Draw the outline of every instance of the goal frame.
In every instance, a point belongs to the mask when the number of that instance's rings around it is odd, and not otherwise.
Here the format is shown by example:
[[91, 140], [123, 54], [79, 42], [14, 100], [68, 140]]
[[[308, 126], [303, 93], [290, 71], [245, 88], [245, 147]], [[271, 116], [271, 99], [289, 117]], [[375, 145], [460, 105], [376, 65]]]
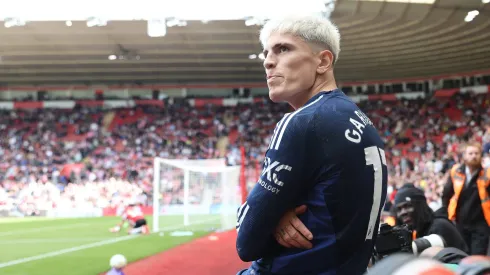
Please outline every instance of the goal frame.
[[[180, 169], [184, 172], [183, 183], [184, 192], [183, 197], [183, 222], [184, 226], [190, 226], [189, 215], [189, 200], [190, 178], [190, 172], [213, 173], [221, 173], [221, 187], [225, 187], [226, 177], [228, 171], [232, 171], [234, 170], [238, 172], [237, 185], [236, 187], [240, 187], [241, 178], [240, 178], [242, 167], [240, 166], [226, 166], [223, 158], [218, 159], [196, 160], [174, 159], [170, 159], [155, 157], [153, 164], [153, 216], [152, 229], [154, 233], [160, 231], [161, 205], [160, 201], [161, 166], [163, 164], [175, 167], [176, 169]], [[199, 164], [193, 165], [188, 165], [194, 161], [200, 162]], [[210, 166], [201, 166], [206, 163]], [[221, 192], [225, 192], [223, 188]]]

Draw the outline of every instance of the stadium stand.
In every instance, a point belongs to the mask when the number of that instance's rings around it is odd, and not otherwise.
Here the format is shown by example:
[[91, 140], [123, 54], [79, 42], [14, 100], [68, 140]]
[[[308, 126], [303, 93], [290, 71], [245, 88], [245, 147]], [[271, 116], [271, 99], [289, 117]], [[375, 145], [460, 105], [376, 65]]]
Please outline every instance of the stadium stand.
[[[191, 98], [184, 100], [94, 100], [22, 101], [2, 102], [3, 109], [0, 114], [4, 119], [0, 123], [0, 154], [5, 158], [0, 167], [0, 198], [2, 215], [46, 215], [51, 209], [84, 206], [95, 209], [116, 208], [126, 199], [137, 194], [146, 205], [150, 205], [153, 157], [203, 159], [227, 155], [237, 163], [241, 161], [238, 148], [243, 145], [246, 149], [247, 180], [249, 188], [254, 184], [260, 169], [260, 157], [264, 154], [274, 122], [291, 109], [285, 104], [273, 104], [264, 97], [251, 98]], [[435, 210], [440, 203], [439, 195], [449, 167], [459, 160], [459, 143], [471, 140], [486, 143], [490, 142], [489, 85], [437, 90], [433, 93], [417, 92], [369, 94], [369, 92], [350, 95], [365, 110], [382, 134], [389, 148], [386, 152], [390, 170], [390, 191], [407, 182], [414, 182], [425, 190]], [[178, 203], [183, 186], [176, 186], [164, 197], [164, 201]], [[191, 196], [197, 196], [201, 190], [191, 190]], [[490, 166], [488, 155], [484, 161]]]
[[[229, 164], [244, 164], [246, 187], [250, 188], [256, 183], [274, 124], [291, 108], [287, 105], [273, 104], [268, 100], [262, 63], [264, 58], [257, 35], [263, 22], [261, 16], [254, 17], [257, 5], [244, 1], [233, 2], [231, 13], [223, 3], [218, 10], [226, 14], [249, 11], [248, 15], [232, 20], [213, 20], [210, 12], [197, 12], [208, 19], [164, 17], [165, 34], [157, 38], [145, 33], [146, 20], [134, 20], [135, 14], [165, 10], [171, 14], [189, 10], [189, 2], [173, 1], [173, 11], [141, 2], [115, 5], [103, 5], [94, 0], [67, 5], [57, 4], [50, 8], [54, 13], [38, 13], [56, 1], [12, 1], [2, 8], [0, 35], [0, 235], [0, 273], [58, 274], [94, 274], [107, 269], [106, 259], [115, 253], [124, 253], [132, 263], [127, 270], [126, 275], [187, 274], [231, 274], [246, 266], [235, 254], [234, 232], [211, 233], [208, 225], [192, 229], [194, 237], [176, 237], [154, 234], [137, 239], [107, 232], [117, 218], [85, 219], [81, 217], [118, 216], [124, 204], [135, 198], [144, 204], [143, 209], [147, 215], [152, 213], [153, 157], [202, 159], [225, 157]], [[474, 140], [485, 145], [484, 166], [490, 166], [490, 70], [489, 4], [487, 0], [404, 0], [390, 1], [368, 0], [321, 1], [329, 7], [327, 14], [339, 28], [342, 36], [342, 51], [335, 72], [340, 87], [368, 114], [384, 138], [389, 170], [389, 190], [392, 200], [398, 186], [411, 181], [424, 190], [432, 208], [439, 208], [441, 190], [452, 164], [461, 160], [460, 144]], [[181, 181], [177, 181], [162, 194], [163, 203], [181, 204], [184, 191]], [[119, 13], [117, 19], [91, 17], [105, 8]], [[9, 219], [10, 216], [80, 217], [53, 222], [50, 218]], [[199, 201], [202, 194], [201, 188], [190, 188], [189, 202]], [[259, 11], [275, 11], [273, 5], [285, 5], [262, 0]], [[165, 227], [179, 231], [181, 222], [169, 219]], [[36, 18], [10, 18], [26, 9]], [[208, 1], [194, 1], [206, 8]], [[64, 19], [51, 21], [53, 14]], [[189, 240], [187, 245], [168, 250]], [[311, 1], [301, 1], [301, 8]], [[480, 12], [469, 19], [470, 12]], [[241, 148], [245, 148], [245, 158], [241, 154]]]

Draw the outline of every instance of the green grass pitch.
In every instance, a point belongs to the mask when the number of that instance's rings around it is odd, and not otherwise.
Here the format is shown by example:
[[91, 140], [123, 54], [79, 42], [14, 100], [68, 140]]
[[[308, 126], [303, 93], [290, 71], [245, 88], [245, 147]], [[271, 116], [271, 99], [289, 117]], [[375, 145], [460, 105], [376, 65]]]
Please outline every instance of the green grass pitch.
[[[6, 218], [0, 219], [0, 275], [55, 275], [59, 274], [82, 275], [95, 275], [108, 270], [110, 257], [115, 254], [123, 254], [131, 262], [153, 255], [207, 234], [214, 228], [219, 227], [219, 216], [190, 217], [191, 226], [183, 227], [183, 218], [179, 216], [165, 216], [160, 218], [163, 235], [157, 233], [144, 236], [128, 236], [125, 228], [119, 233], [110, 233], [109, 228], [114, 226], [120, 219], [115, 217], [64, 219], [36, 218]], [[193, 231], [194, 235], [190, 236], [172, 237], [170, 233], [177, 230]], [[151, 217], [147, 217], [149, 223], [151, 228]]]

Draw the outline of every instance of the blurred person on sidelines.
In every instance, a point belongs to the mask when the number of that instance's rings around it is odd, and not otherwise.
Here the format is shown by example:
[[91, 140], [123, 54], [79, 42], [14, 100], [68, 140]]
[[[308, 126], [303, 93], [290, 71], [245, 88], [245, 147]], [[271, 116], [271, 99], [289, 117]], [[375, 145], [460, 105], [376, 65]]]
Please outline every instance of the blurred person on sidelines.
[[109, 230], [114, 233], [120, 232], [122, 226], [126, 223], [129, 225], [128, 230], [128, 234], [149, 234], [149, 230], [148, 225], [140, 205], [136, 200], [131, 200], [128, 206], [124, 211], [122, 215], [122, 221], [114, 227]]
[[478, 143], [470, 143], [465, 146], [463, 154], [464, 164], [455, 164], [450, 171], [450, 176], [444, 188], [442, 195], [442, 204], [447, 210], [448, 218], [456, 223], [458, 228], [469, 247], [469, 251], [471, 255], [487, 255], [490, 238], [490, 199], [489, 195], [490, 189], [490, 168], [482, 168], [482, 146]]
[[[276, 127], [266, 153], [264, 167], [260, 179], [238, 211], [238, 222], [237, 253], [243, 261], [253, 261], [251, 267], [238, 274], [316, 274], [359, 275], [365, 272], [372, 254], [378, 230], [380, 213], [386, 198], [387, 184], [387, 171], [384, 144], [370, 119], [359, 109], [357, 105], [338, 88], [334, 76], [334, 64], [338, 59], [340, 48], [340, 35], [337, 28], [328, 20], [321, 17], [296, 15], [268, 21], [260, 35], [265, 57], [264, 63], [271, 100], [275, 102], [287, 102], [294, 108], [293, 112], [285, 114]], [[306, 226], [312, 234], [302, 235], [300, 225]]]

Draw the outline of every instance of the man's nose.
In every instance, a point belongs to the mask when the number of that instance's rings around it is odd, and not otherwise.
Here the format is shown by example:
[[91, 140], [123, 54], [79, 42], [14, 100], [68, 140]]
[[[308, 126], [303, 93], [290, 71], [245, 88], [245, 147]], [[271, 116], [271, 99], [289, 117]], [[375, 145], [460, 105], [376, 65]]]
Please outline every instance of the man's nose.
[[275, 61], [270, 57], [266, 57], [264, 60], [263, 65], [265, 69], [271, 69], [275, 67]]

